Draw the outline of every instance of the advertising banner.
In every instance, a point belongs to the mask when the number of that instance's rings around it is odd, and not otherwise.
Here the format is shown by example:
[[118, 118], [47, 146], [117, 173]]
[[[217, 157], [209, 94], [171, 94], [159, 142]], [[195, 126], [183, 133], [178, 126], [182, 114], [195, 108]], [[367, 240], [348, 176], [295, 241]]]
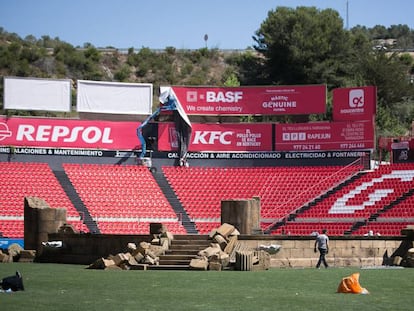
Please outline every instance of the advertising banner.
[[147, 115], [152, 114], [153, 85], [146, 83], [134, 83], [79, 80], [77, 82], [77, 111], [82, 112], [101, 113], [124, 114]]
[[31, 110], [60, 111], [67, 112], [71, 112], [71, 80], [67, 79], [45, 79], [37, 78], [15, 77], [4, 77], [4, 109]]
[[[192, 123], [192, 133], [189, 147], [189, 151], [272, 151], [272, 124], [196, 124]], [[172, 123], [163, 123], [159, 125], [159, 135], [158, 148], [162, 151], [168, 151], [175, 150], [178, 146], [178, 142], [176, 136], [175, 129]]]
[[139, 142], [136, 135], [136, 129], [140, 123], [138, 122], [121, 122], [78, 120], [35, 118], [17, 118], [19, 117], [8, 118], [0, 116], [0, 145], [5, 146], [46, 147], [73, 148], [108, 149], [121, 149], [130, 150], [139, 147]]
[[[374, 127], [372, 121], [361, 121], [359, 122], [347, 122], [292, 124], [229, 124], [207, 124], [193, 123], [189, 151], [194, 152], [258, 152], [281, 151], [298, 151], [303, 152], [325, 150], [366, 150], [374, 148]], [[70, 148], [104, 150], [136, 150], [142, 148], [135, 132], [140, 122], [120, 122], [60, 119], [6, 117], [0, 116], [0, 146], [10, 147], [37, 148]], [[158, 150], [163, 151], [171, 151], [176, 150], [178, 143], [174, 123], [158, 123]], [[20, 152], [26, 152], [22, 148]]]
[[300, 151], [331, 150], [365, 150], [374, 148], [374, 128], [373, 121], [361, 121], [359, 122], [305, 123], [306, 124], [276, 124], [275, 133], [275, 151]]
[[353, 121], [372, 120], [376, 112], [376, 86], [366, 86], [364, 87], [343, 88], [333, 89], [333, 121]]
[[305, 114], [323, 114], [326, 110], [326, 85], [306, 85], [304, 86], [265, 86], [243, 87], [189, 87], [173, 86], [172, 88], [184, 109], [185, 113], [192, 115], [251, 115], [249, 114], [268, 115]]

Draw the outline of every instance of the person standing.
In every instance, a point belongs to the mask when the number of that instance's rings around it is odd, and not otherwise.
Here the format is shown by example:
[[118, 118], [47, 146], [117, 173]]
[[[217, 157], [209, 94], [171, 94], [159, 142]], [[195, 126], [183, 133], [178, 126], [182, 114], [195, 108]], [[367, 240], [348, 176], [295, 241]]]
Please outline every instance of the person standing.
[[321, 263], [323, 263], [326, 269], [327, 267], [328, 269], [328, 265], [325, 257], [327, 253], [328, 255], [329, 249], [329, 238], [327, 234], [327, 230], [323, 229], [321, 234], [317, 235], [314, 246], [314, 252], [316, 253], [318, 249], [320, 255], [317, 263], [316, 268], [320, 268]]

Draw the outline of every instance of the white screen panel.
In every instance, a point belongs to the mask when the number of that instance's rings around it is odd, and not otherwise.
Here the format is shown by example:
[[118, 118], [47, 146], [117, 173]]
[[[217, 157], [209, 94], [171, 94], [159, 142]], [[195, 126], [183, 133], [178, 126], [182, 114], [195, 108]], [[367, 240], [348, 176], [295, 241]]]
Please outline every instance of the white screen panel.
[[129, 83], [111, 82], [94, 81], [78, 80], [77, 97], [77, 111], [82, 112], [107, 113], [124, 114], [131, 114], [146, 115], [152, 113], [152, 94], [153, 88], [152, 84]]
[[11, 77], [4, 77], [4, 109], [29, 110], [35, 110], [58, 111], [70, 112], [71, 108], [71, 80], [57, 80], [33, 78]]

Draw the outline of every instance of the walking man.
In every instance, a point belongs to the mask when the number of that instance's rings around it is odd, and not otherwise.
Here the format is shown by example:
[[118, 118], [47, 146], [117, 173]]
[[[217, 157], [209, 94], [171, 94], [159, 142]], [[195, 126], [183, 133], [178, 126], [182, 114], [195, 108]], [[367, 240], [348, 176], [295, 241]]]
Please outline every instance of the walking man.
[[329, 238], [327, 234], [327, 230], [323, 229], [321, 234], [317, 235], [314, 246], [314, 252], [316, 253], [318, 249], [320, 254], [316, 267], [316, 268], [320, 268], [321, 263], [323, 263], [326, 269], [327, 267], [328, 269], [328, 265], [326, 261], [325, 255], [328, 254], [329, 250]]

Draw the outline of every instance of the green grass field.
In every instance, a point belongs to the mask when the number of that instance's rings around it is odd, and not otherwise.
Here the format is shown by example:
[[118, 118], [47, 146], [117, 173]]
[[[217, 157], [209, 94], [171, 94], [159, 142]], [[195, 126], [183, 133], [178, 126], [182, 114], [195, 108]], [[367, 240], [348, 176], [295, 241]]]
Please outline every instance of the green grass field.
[[[361, 311], [380, 310], [412, 310], [414, 301], [414, 269], [369, 269], [351, 268], [313, 269], [273, 269], [258, 272], [220, 271], [117, 271], [89, 270], [84, 266], [72, 265], [25, 263], [0, 264], [0, 278], [13, 275], [17, 269], [22, 273], [26, 291], [9, 293], [0, 293], [0, 310], [40, 310], [44, 311], [57, 310], [61, 311], [66, 310], [74, 311], [81, 310], [146, 310], [230, 310], [319, 310], [357, 310]], [[354, 272], [360, 272], [360, 285], [370, 291], [370, 295], [346, 294], [336, 294], [339, 281]]]

